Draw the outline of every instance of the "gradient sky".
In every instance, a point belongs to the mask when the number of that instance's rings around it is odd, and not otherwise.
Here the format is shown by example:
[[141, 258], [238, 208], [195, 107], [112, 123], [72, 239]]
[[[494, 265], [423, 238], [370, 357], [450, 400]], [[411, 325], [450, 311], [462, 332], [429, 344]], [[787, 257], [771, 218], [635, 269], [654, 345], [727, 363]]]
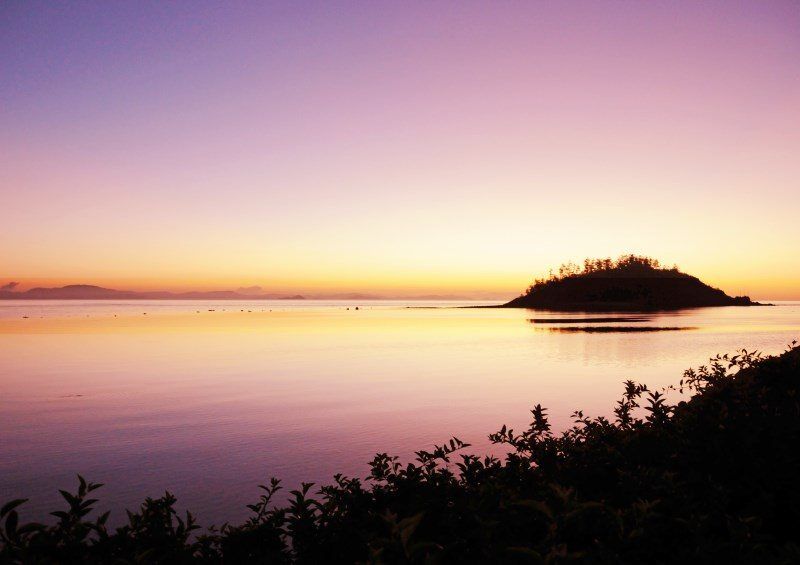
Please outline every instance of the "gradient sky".
[[429, 292], [516, 295], [535, 277], [564, 261], [634, 252], [655, 256], [732, 293], [772, 299], [800, 298], [800, 2], [467, 2], [403, 3], [3, 2], [0, 13], [0, 284], [15, 279], [24, 287], [84, 282], [129, 289], [215, 289], [259, 285], [266, 290], [314, 292], [367, 291], [406, 295]]

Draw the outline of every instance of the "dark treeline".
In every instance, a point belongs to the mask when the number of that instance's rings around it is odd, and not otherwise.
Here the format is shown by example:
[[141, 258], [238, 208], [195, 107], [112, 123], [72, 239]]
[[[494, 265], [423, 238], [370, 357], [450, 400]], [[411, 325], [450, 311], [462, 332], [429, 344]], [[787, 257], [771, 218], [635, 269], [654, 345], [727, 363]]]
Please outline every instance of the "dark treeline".
[[586, 258], [581, 266], [571, 261], [561, 265], [555, 273], [552, 269], [547, 278], [537, 278], [529, 287], [525, 293], [531, 293], [535, 287], [575, 277], [624, 276], [628, 277], [637, 276], [681, 277], [686, 275], [675, 266], [668, 268], [662, 266], [659, 260], [650, 257], [629, 254], [621, 256], [615, 260], [611, 258]]
[[128, 511], [127, 524], [113, 530], [106, 526], [108, 514], [91, 518], [98, 486], [80, 479], [77, 493], [62, 491], [67, 508], [53, 513], [57, 521], [52, 526], [20, 522], [23, 500], [11, 501], [0, 509], [0, 563], [355, 563], [440, 563], [487, 562], [555, 563], [800, 563], [800, 402], [800, 349], [793, 345], [784, 355], [765, 358], [751, 352], [713, 358], [709, 365], [687, 372], [672, 389], [694, 393], [690, 400], [671, 405], [664, 393], [628, 380], [610, 419], [574, 413], [574, 426], [559, 435], [552, 432], [544, 407], [535, 406], [529, 428], [519, 432], [504, 427], [489, 438], [512, 449], [503, 460], [456, 453], [467, 445], [455, 438], [431, 451], [418, 451], [415, 462], [404, 464], [384, 453], [376, 455], [366, 481], [336, 475], [334, 484], [317, 489], [306, 483], [281, 507], [270, 502], [281, 485], [276, 479], [263, 486], [263, 497], [249, 507], [253, 514], [245, 523], [201, 531], [190, 514], [178, 516], [173, 495], [146, 500], [137, 511]]

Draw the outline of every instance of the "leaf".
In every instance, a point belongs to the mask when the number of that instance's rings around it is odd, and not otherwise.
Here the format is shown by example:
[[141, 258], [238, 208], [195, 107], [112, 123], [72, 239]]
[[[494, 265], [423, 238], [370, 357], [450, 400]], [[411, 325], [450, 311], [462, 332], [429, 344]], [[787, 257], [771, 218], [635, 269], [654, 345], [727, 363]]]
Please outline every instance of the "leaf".
[[68, 492], [64, 490], [59, 490], [59, 491], [64, 499], [71, 505], [69, 506], [76, 506], [78, 502], [78, 500], [75, 496]]
[[18, 523], [18, 514], [14, 509], [8, 513], [6, 520], [5, 528], [6, 532], [9, 537], [16, 537], [17, 532], [16, 531]]
[[409, 539], [419, 525], [425, 512], [420, 512], [420, 513], [400, 521], [398, 525], [401, 540], [404, 546], [407, 545]]
[[80, 506], [82, 508], [86, 508], [99, 501], [97, 500], [99, 499], [88, 499], [84, 501], [83, 501]]
[[4, 505], [0, 511], [0, 517], [2, 517], [9, 513], [13, 509], [27, 501], [29, 499], [14, 499]]

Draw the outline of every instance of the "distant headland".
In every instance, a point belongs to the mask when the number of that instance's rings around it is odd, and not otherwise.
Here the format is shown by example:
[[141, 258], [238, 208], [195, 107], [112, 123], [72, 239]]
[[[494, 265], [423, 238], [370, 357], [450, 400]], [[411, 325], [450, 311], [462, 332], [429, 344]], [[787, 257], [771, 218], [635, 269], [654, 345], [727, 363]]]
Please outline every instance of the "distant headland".
[[745, 296], [731, 297], [721, 290], [707, 285], [695, 277], [680, 271], [677, 267], [663, 268], [657, 260], [648, 257], [632, 255], [625, 255], [617, 259], [586, 259], [582, 267], [572, 263], [562, 265], [557, 273], [551, 272], [549, 277], [535, 280], [525, 293], [501, 306], [508, 307], [565, 310], [607, 311], [612, 310], [664, 310], [697, 307], [726, 306], [748, 306], [763, 305]]
[[[0, 287], [0, 300], [249, 300], [304, 300], [308, 299], [319, 300], [390, 300], [396, 297], [356, 292], [326, 293], [322, 294], [272, 293], [262, 291], [261, 286], [245, 287], [235, 290], [178, 292], [162, 291], [139, 291], [121, 290], [86, 284], [77, 284], [58, 287], [37, 287], [22, 291], [16, 290], [18, 283], [12, 282]], [[406, 300], [470, 300], [471, 298], [458, 295], [415, 295], [401, 297]]]
[[143, 292], [111, 289], [93, 285], [77, 284], [51, 288], [43, 287], [32, 288], [23, 292], [17, 292], [10, 290], [0, 290], [0, 300], [7, 299], [23, 300], [27, 299], [36, 300], [46, 299], [67, 300], [209, 300], [239, 300], [272, 299], [301, 300], [306, 298], [301, 295], [255, 294], [233, 291], [198, 291], [177, 293], [165, 291], [153, 291]]

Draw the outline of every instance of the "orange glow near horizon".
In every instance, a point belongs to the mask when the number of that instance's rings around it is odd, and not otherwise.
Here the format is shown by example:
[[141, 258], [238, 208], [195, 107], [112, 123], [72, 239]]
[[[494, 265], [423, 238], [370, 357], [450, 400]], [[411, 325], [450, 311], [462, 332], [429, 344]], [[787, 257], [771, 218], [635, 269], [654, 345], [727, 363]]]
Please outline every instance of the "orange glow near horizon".
[[[8, 277], [20, 284], [14, 289], [20, 291], [36, 287], [56, 287], [74, 284], [91, 284], [120, 290], [139, 291], [163, 291], [178, 292], [236, 290], [240, 288], [259, 286], [262, 293], [285, 295], [330, 295], [356, 293], [391, 298], [404, 298], [429, 295], [455, 296], [460, 298], [491, 299], [511, 298], [521, 293], [537, 277], [546, 276], [550, 268], [556, 269], [558, 264], [551, 267], [523, 272], [417, 272], [386, 273], [378, 276], [373, 273], [338, 278], [308, 275], [303, 278], [227, 277], [198, 276], [191, 278], [160, 278], [146, 279], [138, 277], [103, 276], [91, 277]], [[752, 273], [745, 269], [726, 269], [721, 265], [716, 272], [701, 264], [692, 270], [679, 266], [684, 271], [699, 277], [703, 281], [732, 295], [747, 295], [759, 300], [797, 300], [800, 296], [800, 273], [768, 273], [769, 263], [752, 263], [746, 266], [754, 268]], [[575, 262], [582, 260], [576, 257]]]
[[16, 280], [20, 288], [87, 283], [125, 290], [212, 291], [257, 286], [270, 293], [305, 294], [366, 293], [398, 297], [433, 294], [491, 298], [515, 297], [536, 277], [565, 262], [630, 253], [650, 255], [729, 293], [765, 300], [800, 299], [800, 232], [798, 190], [800, 175], [800, 8], [797, 3], [683, 2], [633, 5], [596, 1], [579, 4], [463, 5], [457, 13], [440, 4], [276, 7], [267, 2], [221, 10], [177, 3], [156, 11], [140, 6], [10, 7], [0, 39], [5, 78], [0, 88], [0, 286]]

